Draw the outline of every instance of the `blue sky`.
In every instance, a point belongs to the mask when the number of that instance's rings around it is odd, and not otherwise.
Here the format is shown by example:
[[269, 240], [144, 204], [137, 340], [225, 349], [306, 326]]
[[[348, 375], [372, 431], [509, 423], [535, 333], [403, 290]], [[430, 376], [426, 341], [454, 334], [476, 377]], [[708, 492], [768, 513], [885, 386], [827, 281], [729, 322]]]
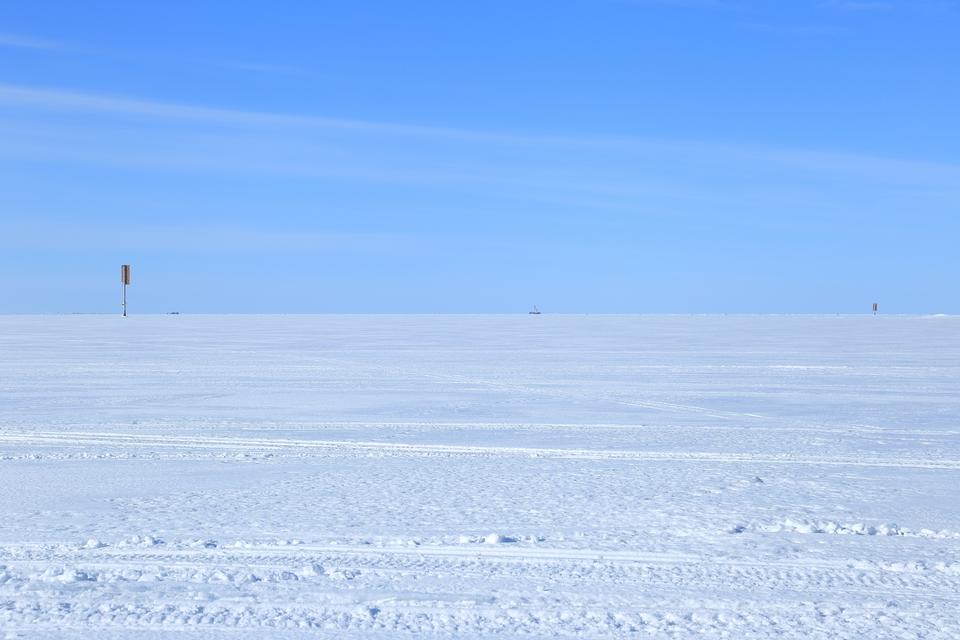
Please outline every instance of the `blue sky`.
[[550, 312], [864, 312], [876, 300], [886, 312], [960, 312], [956, 284], [960, 271], [960, 5], [946, 0], [521, 0], [477, 2], [7, 2], [0, 9], [0, 312], [114, 312], [119, 304], [119, 263], [133, 263], [131, 310], [135, 312], [523, 312], [534, 304]]

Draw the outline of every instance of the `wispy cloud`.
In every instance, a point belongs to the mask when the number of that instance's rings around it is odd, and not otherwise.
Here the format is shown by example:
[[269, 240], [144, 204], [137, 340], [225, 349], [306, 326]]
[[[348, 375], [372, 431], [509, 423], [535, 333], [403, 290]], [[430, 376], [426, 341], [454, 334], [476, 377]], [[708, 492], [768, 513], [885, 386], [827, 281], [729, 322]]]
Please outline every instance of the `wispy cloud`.
[[[527, 142], [538, 141], [536, 137], [436, 126], [403, 124], [343, 118], [273, 113], [190, 105], [89, 93], [0, 84], [0, 104], [60, 111], [112, 113], [154, 118], [188, 120], [218, 124], [292, 126], [427, 136], [510, 142]], [[542, 142], [557, 141], [552, 138], [538, 138]]]
[[782, 35], [807, 36], [824, 36], [841, 34], [849, 32], [849, 29], [844, 27], [823, 25], [794, 25], [750, 22], [740, 25], [745, 29], [758, 32]]
[[896, 6], [893, 2], [876, 1], [872, 2], [865, 0], [854, 1], [852, 0], [846, 0], [844, 1], [832, 2], [828, 4], [837, 9], [842, 9], [846, 11], [884, 11], [892, 9]]
[[48, 39], [9, 33], [0, 33], [0, 47], [27, 49], [60, 52], [69, 52], [75, 50], [75, 48], [62, 42]]
[[923, 12], [953, 10], [958, 6], [955, 0], [821, 0], [820, 7], [852, 12], [884, 12], [897, 10], [908, 11], [919, 11]]
[[289, 75], [304, 74], [305, 70], [295, 66], [257, 61], [239, 60], [215, 58], [198, 58], [154, 55], [147, 53], [130, 54], [125, 52], [101, 47], [95, 47], [28, 35], [8, 33], [0, 33], [0, 47], [13, 48], [63, 54], [77, 54], [92, 55], [108, 59], [127, 61], [142, 61], [154, 62], [158, 60], [174, 64], [198, 64], [246, 72]]
[[[851, 153], [682, 140], [580, 135], [546, 135], [250, 111], [0, 84], [0, 160], [20, 166], [44, 162], [142, 172], [175, 172], [403, 186], [422, 191], [453, 190], [472, 201], [494, 198], [547, 202], [581, 208], [594, 206], [649, 211], [712, 207], [736, 208], [747, 201], [775, 208], [803, 203], [829, 212], [829, 196], [839, 184], [855, 183], [870, 189], [960, 200], [960, 166]], [[774, 185], [761, 193], [756, 184]]]

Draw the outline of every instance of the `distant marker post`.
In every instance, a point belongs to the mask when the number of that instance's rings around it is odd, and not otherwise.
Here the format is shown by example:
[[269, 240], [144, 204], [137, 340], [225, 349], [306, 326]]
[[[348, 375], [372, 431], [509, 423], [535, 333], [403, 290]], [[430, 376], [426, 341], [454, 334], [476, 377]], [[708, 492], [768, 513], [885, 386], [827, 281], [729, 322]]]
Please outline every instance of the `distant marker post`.
[[122, 312], [123, 317], [127, 317], [127, 297], [126, 292], [131, 280], [130, 275], [130, 265], [125, 264], [121, 266], [122, 297]]

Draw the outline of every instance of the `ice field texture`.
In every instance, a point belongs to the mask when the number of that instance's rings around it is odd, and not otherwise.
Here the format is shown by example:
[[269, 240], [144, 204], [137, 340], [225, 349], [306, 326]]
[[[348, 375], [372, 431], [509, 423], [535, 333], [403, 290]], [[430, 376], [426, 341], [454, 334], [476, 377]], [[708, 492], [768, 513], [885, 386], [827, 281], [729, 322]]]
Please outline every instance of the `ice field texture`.
[[418, 632], [435, 638], [514, 637], [923, 638], [960, 638], [960, 317], [907, 316], [523, 316], [0, 316], [0, 638], [394, 638]]

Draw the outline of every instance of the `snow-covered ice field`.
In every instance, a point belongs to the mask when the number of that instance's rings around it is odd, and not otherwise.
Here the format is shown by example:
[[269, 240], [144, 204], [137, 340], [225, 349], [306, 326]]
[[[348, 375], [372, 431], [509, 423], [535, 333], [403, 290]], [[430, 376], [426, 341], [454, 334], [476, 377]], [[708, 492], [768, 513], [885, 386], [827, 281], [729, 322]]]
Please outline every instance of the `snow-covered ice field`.
[[0, 316], [0, 637], [92, 638], [211, 637], [215, 638], [386, 637], [425, 631], [437, 637], [523, 637], [930, 638], [960, 637], [960, 317], [720, 316], [517, 316]]

